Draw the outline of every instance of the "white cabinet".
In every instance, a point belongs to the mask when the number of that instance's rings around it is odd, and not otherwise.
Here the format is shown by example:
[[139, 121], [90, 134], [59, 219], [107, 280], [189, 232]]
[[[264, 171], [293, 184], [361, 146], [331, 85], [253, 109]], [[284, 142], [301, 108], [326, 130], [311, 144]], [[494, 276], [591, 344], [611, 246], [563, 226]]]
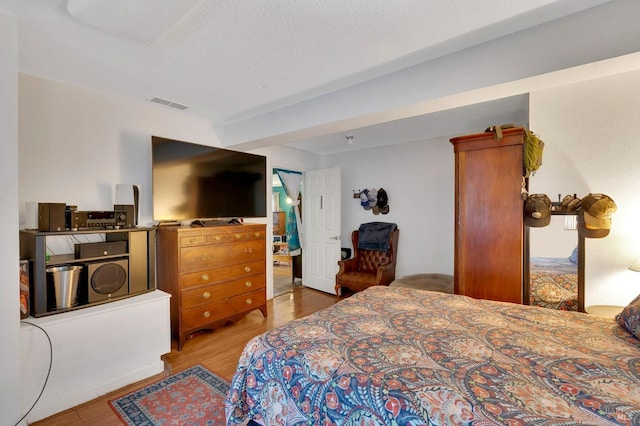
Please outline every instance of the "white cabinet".
[[164, 363], [161, 356], [171, 351], [169, 304], [170, 295], [158, 290], [92, 307], [39, 318], [30, 318], [21, 323], [20, 334], [22, 358], [21, 382], [22, 386], [22, 413], [30, 408], [40, 392], [46, 376], [50, 360], [49, 342], [42, 331], [25, 322], [33, 323], [45, 330], [51, 341], [53, 349], [53, 362], [47, 384], [41, 397], [34, 409], [26, 418], [29, 423], [42, 419], [163, 371]]

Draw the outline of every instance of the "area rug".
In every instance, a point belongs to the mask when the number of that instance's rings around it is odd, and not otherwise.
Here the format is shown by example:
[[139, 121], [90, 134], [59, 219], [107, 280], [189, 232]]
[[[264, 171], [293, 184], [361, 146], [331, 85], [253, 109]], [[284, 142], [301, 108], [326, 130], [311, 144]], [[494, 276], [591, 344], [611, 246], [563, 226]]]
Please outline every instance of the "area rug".
[[126, 426], [135, 426], [176, 425], [202, 426], [225, 425], [224, 400], [229, 388], [229, 383], [200, 365], [196, 365], [188, 369], [165, 378], [143, 388], [117, 399], [109, 401], [110, 405]]

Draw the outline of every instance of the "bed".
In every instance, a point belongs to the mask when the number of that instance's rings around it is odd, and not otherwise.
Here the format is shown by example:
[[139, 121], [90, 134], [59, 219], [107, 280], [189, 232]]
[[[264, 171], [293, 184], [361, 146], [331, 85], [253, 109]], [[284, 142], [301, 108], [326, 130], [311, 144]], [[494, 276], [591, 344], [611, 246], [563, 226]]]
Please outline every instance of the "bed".
[[378, 286], [369, 288], [316, 313], [281, 326], [252, 339], [243, 350], [225, 402], [228, 426], [249, 420], [262, 425], [298, 424], [331, 425], [503, 425], [640, 424], [640, 341], [615, 321], [579, 313], [499, 302], [476, 300], [463, 296], [414, 289]]
[[578, 292], [577, 288], [578, 276], [577, 265], [568, 258], [558, 258], [532, 257], [530, 260], [529, 275], [530, 273], [530, 304], [532, 305], [555, 309], [576, 311], [578, 307]]

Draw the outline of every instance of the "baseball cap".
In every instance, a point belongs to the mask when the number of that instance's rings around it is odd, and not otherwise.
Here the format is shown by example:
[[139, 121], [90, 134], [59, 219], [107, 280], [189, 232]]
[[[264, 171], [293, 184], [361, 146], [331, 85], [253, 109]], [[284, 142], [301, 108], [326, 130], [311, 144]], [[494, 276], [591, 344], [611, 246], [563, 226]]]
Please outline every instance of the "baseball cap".
[[368, 209], [369, 208], [368, 189], [364, 189], [360, 194], [360, 196], [361, 206], [366, 209]]
[[531, 194], [526, 198], [524, 209], [524, 221], [527, 226], [534, 227], [543, 227], [549, 225], [551, 218], [551, 201], [546, 194]]
[[386, 191], [382, 188], [380, 188], [377, 193], [377, 199], [376, 204], [373, 208], [373, 213], [377, 215], [381, 213], [386, 215], [389, 211], [388, 201], [388, 197]]
[[369, 208], [373, 208], [376, 205], [378, 197], [378, 190], [375, 188], [373, 188], [369, 190], [368, 196], [369, 204]]
[[579, 211], [579, 223], [578, 230], [581, 235], [588, 238], [601, 238], [608, 235], [611, 225], [611, 216], [617, 209], [615, 202], [607, 195], [599, 193], [591, 193], [582, 198], [581, 207]]

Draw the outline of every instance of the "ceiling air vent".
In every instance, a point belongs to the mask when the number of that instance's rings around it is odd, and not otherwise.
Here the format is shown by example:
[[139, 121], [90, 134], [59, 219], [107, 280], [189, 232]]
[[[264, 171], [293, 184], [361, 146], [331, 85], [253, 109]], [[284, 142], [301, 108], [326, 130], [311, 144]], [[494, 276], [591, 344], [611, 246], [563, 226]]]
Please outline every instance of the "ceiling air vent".
[[180, 110], [185, 110], [189, 108], [188, 106], [178, 103], [162, 98], [157, 97], [153, 97], [150, 101], [151, 102], [157, 103], [163, 105]]

